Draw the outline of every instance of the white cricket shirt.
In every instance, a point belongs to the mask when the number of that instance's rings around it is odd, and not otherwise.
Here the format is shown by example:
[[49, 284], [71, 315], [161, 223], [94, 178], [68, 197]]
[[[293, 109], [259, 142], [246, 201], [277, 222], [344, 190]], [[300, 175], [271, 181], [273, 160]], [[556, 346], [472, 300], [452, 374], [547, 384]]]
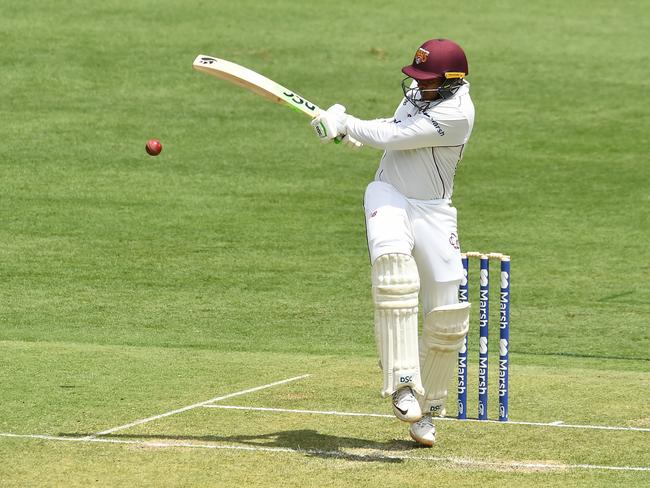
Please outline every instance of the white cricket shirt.
[[423, 112], [418, 109], [404, 98], [396, 110], [393, 119], [382, 119], [366, 121], [349, 116], [346, 122], [347, 133], [364, 144], [373, 147], [385, 150], [379, 167], [375, 176], [375, 180], [389, 183], [406, 197], [420, 200], [451, 199], [453, 192], [454, 178], [457, 166], [462, 157], [464, 147], [470, 136], [474, 121], [474, 108], [469, 92], [469, 83], [465, 82], [458, 90], [454, 96]]

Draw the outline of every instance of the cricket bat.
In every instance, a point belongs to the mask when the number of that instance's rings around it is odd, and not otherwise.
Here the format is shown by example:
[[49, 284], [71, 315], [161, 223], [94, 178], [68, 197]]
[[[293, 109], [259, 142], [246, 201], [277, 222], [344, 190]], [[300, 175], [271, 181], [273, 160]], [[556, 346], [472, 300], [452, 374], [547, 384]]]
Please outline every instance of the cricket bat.
[[319, 107], [293, 91], [256, 72], [245, 67], [229, 61], [201, 54], [197, 56], [193, 63], [193, 68], [197, 70], [232, 83], [279, 104], [286, 105], [303, 113], [314, 119], [321, 111]]
[[[193, 62], [193, 68], [197, 70], [239, 86], [281, 105], [288, 106], [309, 116], [313, 119], [320, 114], [321, 110], [318, 106], [285, 87], [266, 77], [252, 70], [232, 62], [206, 55], [199, 54]], [[361, 144], [349, 136], [348, 139], [355, 149], [359, 149]], [[338, 144], [343, 140], [340, 135], [333, 140]]]

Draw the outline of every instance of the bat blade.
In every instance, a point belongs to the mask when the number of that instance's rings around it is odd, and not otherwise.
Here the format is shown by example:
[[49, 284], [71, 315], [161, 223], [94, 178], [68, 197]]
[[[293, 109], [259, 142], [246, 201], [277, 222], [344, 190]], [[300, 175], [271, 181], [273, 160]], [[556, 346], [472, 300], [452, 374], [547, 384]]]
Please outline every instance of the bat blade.
[[314, 118], [322, 111], [319, 107], [291, 90], [256, 72], [238, 64], [215, 57], [199, 54], [193, 62], [193, 68], [197, 70], [239, 86], [279, 104], [287, 105], [304, 113]]

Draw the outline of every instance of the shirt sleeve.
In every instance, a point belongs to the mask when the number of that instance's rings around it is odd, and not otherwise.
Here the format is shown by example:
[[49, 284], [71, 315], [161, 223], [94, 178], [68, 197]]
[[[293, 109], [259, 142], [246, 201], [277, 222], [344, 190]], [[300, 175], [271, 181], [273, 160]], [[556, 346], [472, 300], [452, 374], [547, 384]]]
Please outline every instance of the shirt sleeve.
[[380, 149], [389, 150], [406, 150], [426, 147], [445, 146], [455, 146], [464, 144], [468, 133], [469, 123], [466, 119], [457, 117], [435, 116], [435, 114], [420, 113], [403, 121], [390, 122], [381, 120], [362, 120], [349, 116], [346, 121], [347, 134], [366, 145]]

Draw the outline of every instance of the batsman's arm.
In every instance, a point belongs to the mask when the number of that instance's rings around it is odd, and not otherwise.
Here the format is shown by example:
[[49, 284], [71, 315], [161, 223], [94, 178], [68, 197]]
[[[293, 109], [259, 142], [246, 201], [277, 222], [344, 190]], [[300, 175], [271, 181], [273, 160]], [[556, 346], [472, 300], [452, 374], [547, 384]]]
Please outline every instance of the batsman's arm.
[[363, 144], [380, 149], [389, 150], [406, 150], [427, 147], [463, 145], [466, 141], [467, 130], [469, 122], [463, 119], [453, 120], [434, 120], [425, 114], [420, 114], [402, 123], [393, 123], [380, 120], [361, 120], [351, 116], [346, 116], [344, 132], [363, 143]]

